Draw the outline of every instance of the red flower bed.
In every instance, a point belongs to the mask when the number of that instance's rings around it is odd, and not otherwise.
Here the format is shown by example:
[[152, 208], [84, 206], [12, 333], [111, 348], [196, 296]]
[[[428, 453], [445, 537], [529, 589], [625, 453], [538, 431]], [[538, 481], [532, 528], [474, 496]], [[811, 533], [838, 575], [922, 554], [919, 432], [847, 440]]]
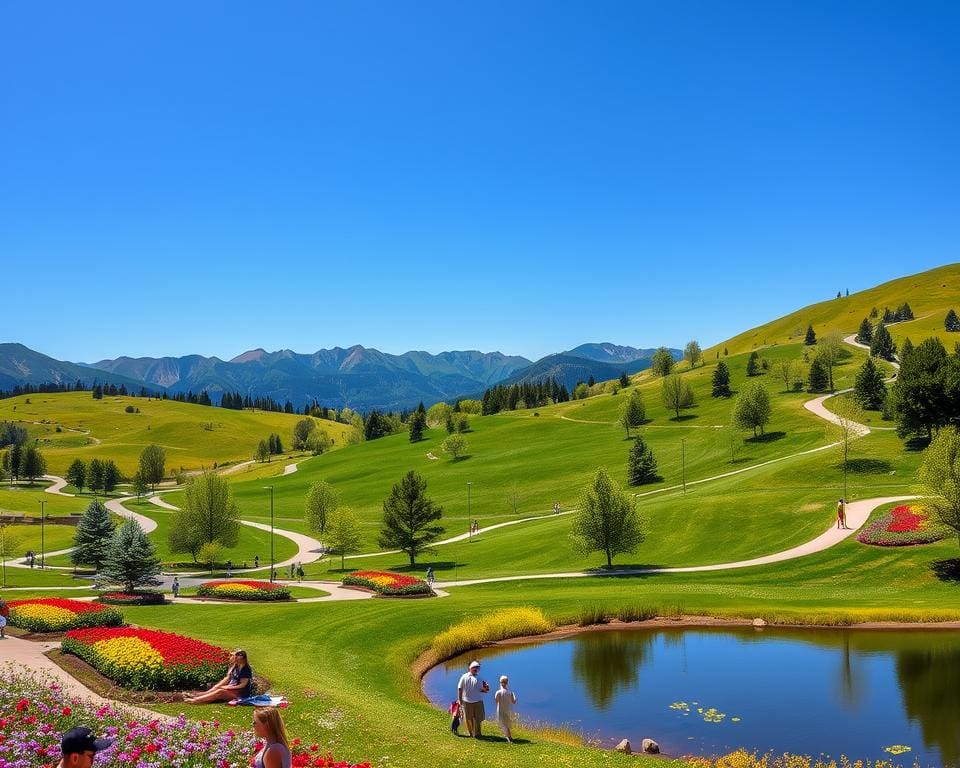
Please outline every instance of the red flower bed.
[[861, 543], [878, 546], [906, 546], [930, 543], [945, 538], [949, 532], [945, 527], [922, 510], [913, 508], [908, 505], [900, 505], [881, 515], [857, 535], [857, 540]]
[[364, 587], [372, 590], [382, 595], [402, 595], [431, 594], [432, 590], [426, 581], [417, 577], [389, 572], [373, 571], [357, 571], [343, 577], [343, 584]]

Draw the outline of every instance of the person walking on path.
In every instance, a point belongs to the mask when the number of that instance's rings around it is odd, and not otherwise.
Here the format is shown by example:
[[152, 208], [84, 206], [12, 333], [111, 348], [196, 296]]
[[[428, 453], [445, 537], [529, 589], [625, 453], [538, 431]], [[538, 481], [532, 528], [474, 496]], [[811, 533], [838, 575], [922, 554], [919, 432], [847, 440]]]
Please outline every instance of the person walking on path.
[[508, 742], [512, 744], [512, 717], [513, 707], [516, 703], [516, 696], [514, 692], [508, 689], [508, 678], [505, 674], [500, 677], [500, 687], [494, 695], [497, 709], [497, 717], [498, 723]]
[[179, 582], [178, 577], [175, 576], [171, 587], [173, 599], [178, 599], [180, 591], [180, 586]]
[[489, 685], [478, 677], [480, 662], [475, 660], [470, 662], [467, 672], [462, 675], [458, 684], [458, 701], [465, 720], [469, 736], [478, 739], [482, 737], [482, 722], [485, 716], [483, 694], [489, 691]]
[[553, 506], [553, 511], [555, 515], [559, 515], [561, 511], [561, 506], [559, 501], [556, 501], [554, 505]]
[[837, 514], [837, 529], [847, 529], [846, 521], [845, 500], [842, 498], [838, 500], [836, 512]]
[[298, 583], [302, 582], [305, 574], [304, 570], [301, 564], [298, 564], [296, 570], [297, 579]]
[[428, 566], [426, 576], [426, 580], [429, 586], [433, 586], [435, 579], [434, 572], [432, 566]]
[[255, 554], [254, 563], [254, 569], [259, 568], [259, 556]]

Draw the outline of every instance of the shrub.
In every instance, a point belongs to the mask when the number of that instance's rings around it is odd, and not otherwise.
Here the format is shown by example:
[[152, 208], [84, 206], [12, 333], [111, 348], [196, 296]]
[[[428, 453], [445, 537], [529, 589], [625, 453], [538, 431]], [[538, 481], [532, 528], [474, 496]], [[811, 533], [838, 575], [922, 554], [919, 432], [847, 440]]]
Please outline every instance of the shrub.
[[149, 591], [131, 593], [117, 592], [102, 593], [97, 599], [97, 602], [110, 605], [124, 605], [133, 606], [156, 605], [164, 604], [165, 600], [164, 594], [160, 592]]
[[37, 598], [10, 601], [8, 605], [10, 613], [9, 621], [12, 626], [34, 632], [50, 632], [93, 627], [117, 627], [123, 624], [123, 616], [117, 610], [94, 603], [60, 598]]
[[655, 606], [643, 605], [630, 605], [628, 606], [622, 606], [617, 609], [616, 614], [617, 619], [623, 622], [630, 622], [643, 621], [655, 618], [658, 614], [658, 610]]
[[603, 607], [599, 606], [594, 606], [581, 609], [578, 615], [576, 623], [582, 627], [600, 624], [605, 624], [609, 622], [610, 618]]
[[495, 611], [487, 615], [468, 619], [451, 626], [433, 638], [431, 645], [433, 651], [440, 658], [449, 658], [488, 642], [519, 636], [544, 634], [554, 629], [555, 625], [539, 608], [527, 607], [517, 607]]
[[229, 580], [207, 581], [198, 586], [197, 596], [247, 601], [278, 601], [291, 599], [291, 594], [289, 588], [281, 584], [262, 581]]
[[381, 595], [392, 596], [424, 594], [432, 594], [432, 590], [425, 580], [416, 577], [389, 572], [371, 571], [356, 571], [343, 577], [342, 584], [347, 585], [358, 586], [370, 589]]

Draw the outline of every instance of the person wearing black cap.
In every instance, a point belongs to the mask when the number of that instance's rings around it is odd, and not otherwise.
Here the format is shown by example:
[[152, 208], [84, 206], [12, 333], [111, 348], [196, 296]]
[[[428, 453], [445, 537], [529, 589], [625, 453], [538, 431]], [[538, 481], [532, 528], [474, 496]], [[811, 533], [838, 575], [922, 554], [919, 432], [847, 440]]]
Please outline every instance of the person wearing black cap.
[[96, 738], [90, 729], [83, 727], [77, 727], [63, 734], [61, 742], [61, 759], [57, 768], [87, 768], [93, 765], [95, 754], [110, 747], [115, 740], [111, 738]]

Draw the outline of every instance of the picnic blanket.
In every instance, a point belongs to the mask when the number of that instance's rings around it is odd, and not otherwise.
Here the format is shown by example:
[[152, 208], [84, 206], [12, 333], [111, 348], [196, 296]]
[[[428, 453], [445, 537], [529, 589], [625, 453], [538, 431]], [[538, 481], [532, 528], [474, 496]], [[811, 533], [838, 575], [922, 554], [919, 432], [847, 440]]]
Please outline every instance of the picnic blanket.
[[280, 707], [285, 707], [289, 705], [286, 697], [282, 696], [263, 694], [259, 694], [250, 697], [234, 699], [229, 702], [229, 706], [245, 705], [261, 707], [273, 706]]

